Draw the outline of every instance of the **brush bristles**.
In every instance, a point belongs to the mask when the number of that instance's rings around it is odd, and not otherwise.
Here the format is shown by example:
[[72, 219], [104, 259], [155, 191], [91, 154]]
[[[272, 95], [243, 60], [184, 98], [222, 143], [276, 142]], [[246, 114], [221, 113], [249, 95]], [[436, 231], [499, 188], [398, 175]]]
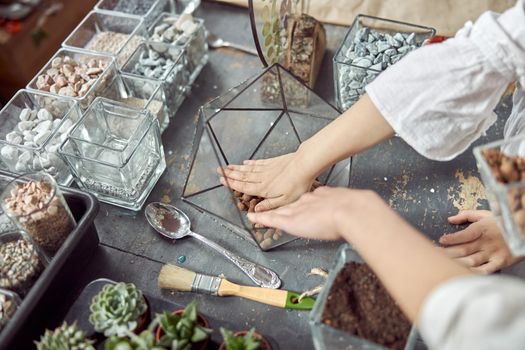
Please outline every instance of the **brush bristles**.
[[171, 289], [179, 291], [191, 291], [194, 279], [195, 279], [196, 273], [192, 271], [179, 267], [169, 264], [167, 264], [162, 267], [158, 279], [158, 287], [162, 289]]

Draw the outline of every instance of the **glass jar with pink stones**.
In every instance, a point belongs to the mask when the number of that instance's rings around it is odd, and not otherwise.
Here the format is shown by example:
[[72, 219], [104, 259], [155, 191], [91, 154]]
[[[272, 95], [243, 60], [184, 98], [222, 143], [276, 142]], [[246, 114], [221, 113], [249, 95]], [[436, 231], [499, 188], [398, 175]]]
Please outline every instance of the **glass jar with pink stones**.
[[0, 196], [0, 203], [5, 214], [21, 229], [27, 233], [35, 244], [49, 257], [53, 257], [76, 225], [75, 220], [62, 194], [53, 177], [42, 172], [20, 176], [9, 183]]

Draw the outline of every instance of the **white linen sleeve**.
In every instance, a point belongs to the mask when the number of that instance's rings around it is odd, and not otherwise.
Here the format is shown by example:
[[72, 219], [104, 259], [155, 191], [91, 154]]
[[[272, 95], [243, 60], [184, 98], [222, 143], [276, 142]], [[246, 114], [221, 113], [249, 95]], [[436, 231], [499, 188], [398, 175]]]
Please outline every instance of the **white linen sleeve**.
[[456, 278], [438, 287], [424, 302], [420, 316], [419, 330], [423, 338], [430, 349], [450, 350], [454, 349], [504, 349], [509, 350], [525, 349], [525, 281], [516, 278], [500, 275], [474, 276]]
[[493, 111], [506, 88], [512, 82], [520, 79], [525, 81], [525, 9], [524, 0], [520, 0], [514, 7], [501, 15], [488, 12], [482, 15], [475, 24], [459, 35], [442, 43], [425, 46], [410, 53], [396, 64], [390, 67], [365, 88], [373, 102], [396, 132], [401, 137], [418, 152], [428, 158], [438, 160], [450, 160], [465, 150], [495, 122], [496, 116]]

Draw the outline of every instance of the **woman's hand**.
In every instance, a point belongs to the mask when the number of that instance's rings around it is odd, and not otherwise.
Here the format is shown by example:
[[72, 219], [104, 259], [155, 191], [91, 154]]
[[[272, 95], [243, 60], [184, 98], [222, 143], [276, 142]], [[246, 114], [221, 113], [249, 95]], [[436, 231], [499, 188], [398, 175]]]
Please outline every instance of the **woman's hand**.
[[244, 165], [230, 165], [224, 168], [218, 168], [217, 171], [221, 176], [220, 180], [221, 184], [237, 191], [251, 195], [265, 198], [265, 200], [259, 203], [255, 208], [256, 211], [265, 211], [279, 207], [295, 201], [304, 193], [310, 190], [312, 184], [317, 174], [315, 170], [311, 170], [307, 158], [303, 157], [299, 151], [274, 158], [259, 160], [250, 160], [244, 161]]
[[[357, 231], [365, 231], [368, 227], [373, 228], [368, 221], [377, 221], [376, 214], [384, 210], [390, 211], [378, 195], [371, 191], [342, 188], [332, 188], [323, 186], [312, 192], [303, 194], [297, 202], [270, 211], [255, 213], [248, 213], [248, 217], [252, 222], [284, 230], [288, 233], [308, 239], [335, 240], [343, 238], [342, 233], [350, 226]], [[354, 225], [347, 225], [351, 221]], [[372, 232], [365, 232], [371, 235]]]
[[460, 211], [457, 215], [449, 217], [450, 224], [458, 224], [471, 223], [466, 229], [450, 234], [445, 234], [440, 238], [439, 243], [445, 246], [444, 251], [449, 256], [475, 272], [488, 274], [517, 263], [523, 259], [512, 255], [503, 237], [495, 218], [492, 215], [490, 211], [482, 210], [471, 210], [467, 211]]

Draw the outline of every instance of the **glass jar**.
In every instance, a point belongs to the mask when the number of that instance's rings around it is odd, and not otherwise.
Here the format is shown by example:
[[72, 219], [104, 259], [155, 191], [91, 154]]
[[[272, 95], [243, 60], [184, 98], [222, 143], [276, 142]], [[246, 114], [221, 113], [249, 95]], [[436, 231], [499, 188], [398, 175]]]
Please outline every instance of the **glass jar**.
[[126, 75], [140, 78], [153, 79], [161, 83], [167, 107], [170, 113], [173, 117], [184, 100], [189, 89], [189, 71], [186, 54], [183, 48], [178, 46], [162, 43], [144, 42], [139, 45], [135, 51], [124, 65], [121, 70]]
[[355, 103], [364, 92], [365, 86], [376, 78], [384, 69], [400, 60], [404, 55], [422, 45], [425, 40], [435, 35], [435, 29], [431, 28], [402, 22], [358, 14], [333, 59], [334, 80], [337, 106], [340, 111], [345, 111]]
[[133, 210], [140, 210], [146, 199], [166, 167], [158, 119], [147, 110], [141, 110], [133, 109], [114, 101], [99, 97], [88, 110], [67, 139], [62, 145], [59, 152], [67, 160], [74, 174], [77, 184], [84, 190], [97, 196], [101, 201]]
[[71, 128], [80, 118], [80, 112], [77, 102], [70, 98], [54, 96], [46, 93], [24, 90], [20, 90], [15, 95], [4, 107], [0, 112], [0, 152], [3, 160], [0, 164], [0, 169], [19, 175], [29, 172], [45, 171], [54, 177], [59, 184], [68, 186], [73, 178], [67, 165], [58, 155], [58, 148], [65, 139]]
[[116, 67], [112, 56], [87, 51], [83, 51], [72, 49], [60, 49], [55, 54], [27, 85], [27, 89], [41, 92], [43, 91], [55, 96], [62, 97], [70, 97], [77, 101], [82, 111], [86, 110], [92, 102], [108, 84], [116, 73]]
[[170, 13], [162, 13], [157, 19], [149, 28], [149, 40], [153, 42], [158, 42], [165, 43], [177, 46], [184, 51], [188, 61], [189, 81], [190, 87], [198, 76], [208, 60], [208, 55], [207, 32], [204, 26], [204, 20], [199, 18], [195, 18], [188, 14], [180, 15], [174, 15]]
[[53, 177], [43, 172], [39, 173], [27, 174], [14, 179], [4, 190], [0, 197], [2, 209], [19, 228], [26, 232], [44, 253], [49, 257], [54, 256], [76, 224], [72, 214], [62, 194]]
[[[343, 244], [339, 249], [323, 288], [317, 299], [313, 309], [310, 314], [309, 321], [313, 339], [314, 346], [316, 350], [342, 349], [356, 349], [385, 350], [386, 348], [380, 345], [333, 327], [327, 324], [323, 323], [322, 318], [329, 294], [331, 288], [337, 276], [347, 263], [352, 262], [360, 264], [364, 263], [361, 257], [347, 244]], [[414, 349], [418, 339], [416, 327], [412, 327], [407, 339], [404, 350], [410, 350]]]
[[62, 46], [67, 49], [76, 49], [93, 53], [100, 53], [110, 55], [114, 57], [118, 69], [125, 62], [141, 41], [145, 40], [147, 36], [147, 31], [143, 21], [140, 17], [132, 16], [115, 12], [105, 12], [91, 11], [63, 42]]
[[132, 108], [149, 110], [152, 114], [158, 118], [160, 125], [161, 133], [166, 129], [169, 124], [169, 117], [175, 113], [171, 114], [166, 102], [165, 93], [161, 83], [155, 80], [126, 74], [117, 74], [113, 80], [106, 89], [102, 92], [101, 96], [110, 100], [120, 102]]
[[13, 316], [21, 302], [20, 297], [15, 293], [5, 289], [0, 288], [0, 333]]
[[43, 271], [44, 267], [45, 258], [40, 255], [38, 249], [20, 230], [0, 234], [0, 287], [14, 292], [21, 296], [25, 296]]
[[107, 11], [125, 14], [138, 17], [144, 19], [145, 26], [148, 26], [164, 11], [168, 10], [169, 6], [169, 0], [101, 0], [95, 5], [94, 9], [102, 12]]

